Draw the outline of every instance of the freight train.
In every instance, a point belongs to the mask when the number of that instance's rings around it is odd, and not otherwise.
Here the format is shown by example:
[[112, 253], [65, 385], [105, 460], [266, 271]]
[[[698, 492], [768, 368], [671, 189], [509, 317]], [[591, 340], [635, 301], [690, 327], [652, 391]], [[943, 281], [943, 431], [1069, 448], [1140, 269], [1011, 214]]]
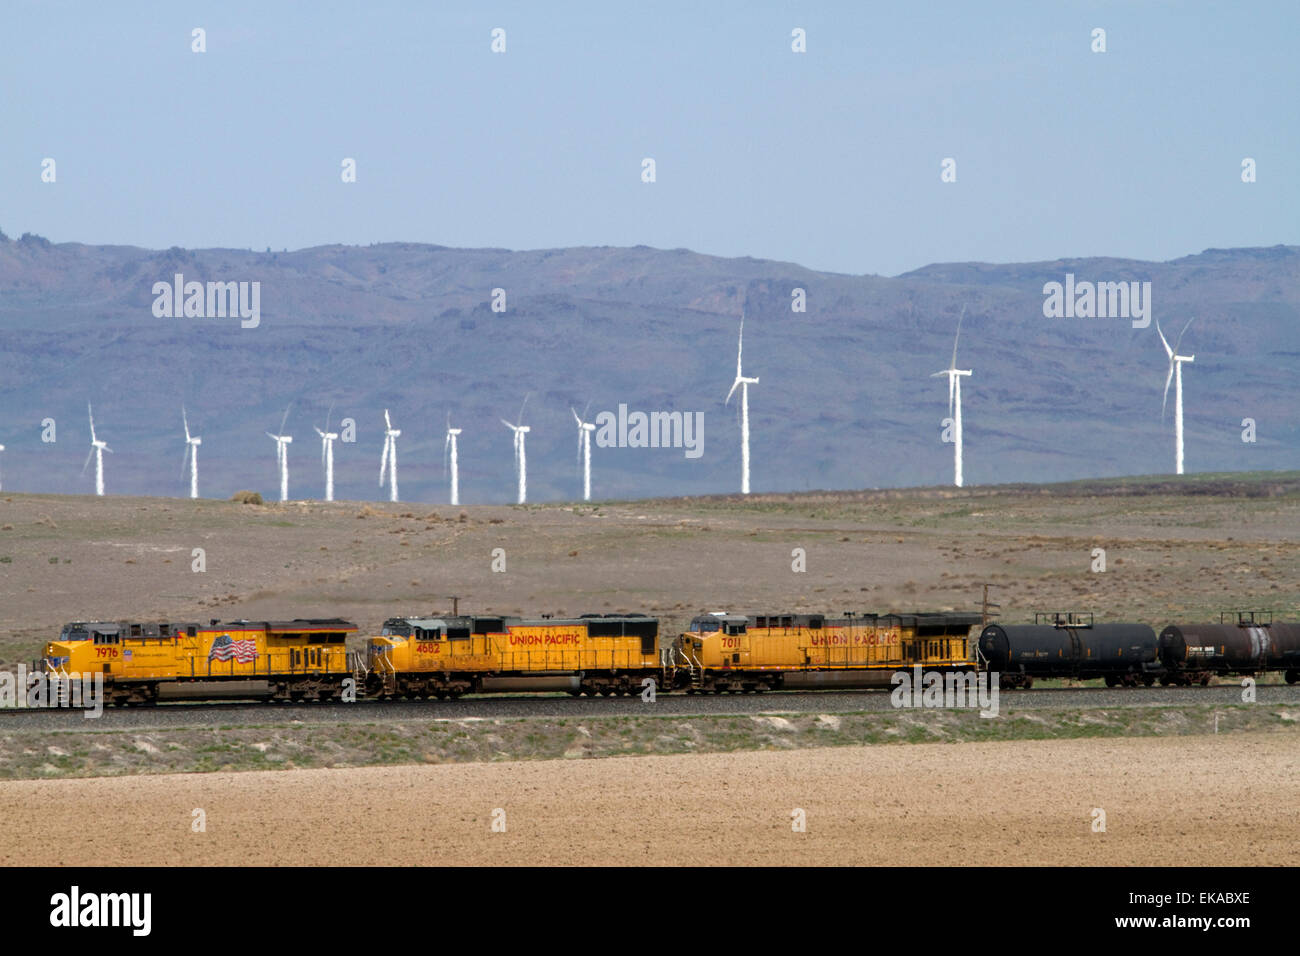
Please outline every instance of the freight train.
[[1108, 686], [1207, 683], [1211, 676], [1282, 671], [1288, 683], [1300, 682], [1300, 625], [1273, 622], [1263, 614], [1240, 614], [1236, 623], [1169, 625], [1158, 636], [1147, 624], [1095, 624], [1088, 615], [1040, 615], [1033, 625], [988, 624], [971, 642], [980, 615], [951, 612], [890, 614], [761, 614], [749, 616], [718, 612], [694, 617], [688, 629], [660, 647], [659, 620], [645, 615], [586, 615], [574, 618], [437, 615], [389, 618], [360, 653], [348, 654], [346, 643], [358, 626], [337, 618], [192, 623], [80, 622], [67, 625], [32, 669], [51, 675], [103, 675], [106, 701], [118, 705], [153, 704], [166, 699], [258, 698], [286, 702], [369, 698], [445, 699], [469, 693], [564, 691], [574, 696], [605, 697], [660, 691], [722, 694], [791, 689], [856, 689], [892, 686], [896, 674], [917, 666], [941, 673], [994, 672], [1003, 688], [1028, 687], [1038, 678], [1104, 679]]

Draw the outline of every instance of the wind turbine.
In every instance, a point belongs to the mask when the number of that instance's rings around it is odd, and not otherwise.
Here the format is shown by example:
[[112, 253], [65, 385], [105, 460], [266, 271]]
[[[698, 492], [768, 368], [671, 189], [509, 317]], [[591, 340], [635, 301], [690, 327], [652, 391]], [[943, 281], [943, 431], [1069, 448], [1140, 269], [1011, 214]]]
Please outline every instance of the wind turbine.
[[332, 404], [327, 415], [326, 428], [323, 432], [319, 427], [315, 429], [322, 439], [322, 461], [325, 471], [326, 490], [325, 501], [334, 501], [333, 464], [333, 443], [339, 437], [338, 433], [329, 432], [329, 421], [332, 414]]
[[742, 318], [739, 332], [736, 377], [724, 403], [728, 404], [738, 386], [741, 390], [742, 475], [741, 494], [750, 494], [750, 461], [749, 438], [748, 397], [748, 386], [759, 382], [758, 378], [745, 378], [742, 373], [742, 362], [744, 311], [742, 307]]
[[964, 482], [963, 475], [963, 431], [960, 381], [961, 377], [971, 375], [973, 371], [957, 369], [956, 358], [961, 325], [966, 310], [964, 305], [959, 319], [950, 368], [934, 373], [931, 377], [947, 376], [949, 385], [949, 415], [952, 422], [954, 445], [954, 483], [956, 487], [962, 487]]
[[398, 502], [397, 460], [396, 439], [402, 432], [392, 428], [389, 412], [385, 409], [386, 432], [379, 480], [379, 484], [382, 489], [386, 469], [390, 469], [390, 501]]
[[1194, 318], [1188, 320], [1172, 349], [1161, 331], [1157, 318], [1157, 330], [1169, 360], [1169, 369], [1164, 390], [1164, 398], [1162, 402], [1162, 422], [1165, 414], [1171, 380], [1175, 381], [1175, 430], [1176, 452], [1176, 474], [1180, 475], [1184, 474], [1184, 435], [1181, 367], [1184, 362], [1190, 363], [1194, 362], [1194, 356], [1185, 356], [1177, 353], [1178, 346]]
[[84, 475], [93, 456], [96, 461], [96, 493], [99, 497], [104, 495], [103, 451], [112, 453], [112, 449], [107, 446], [106, 442], [97, 439], [94, 428], [93, 410], [88, 402], [88, 411], [90, 423], [91, 441], [91, 449], [83, 466], [82, 473]]
[[278, 434], [265, 433], [277, 443], [277, 461], [280, 478], [280, 499], [283, 503], [288, 500], [288, 479], [287, 446], [293, 442], [292, 436], [284, 435], [284, 428], [291, 407], [287, 405]]
[[450, 505], [459, 505], [458, 462], [457, 437], [463, 430], [459, 428], [452, 428], [450, 424], [450, 412], [447, 416], [447, 427], [444, 445], [444, 468], [445, 470], [449, 452], [450, 468]]
[[501, 422], [514, 431], [514, 450], [518, 479], [518, 490], [517, 501], [520, 505], [526, 502], [526, 449], [525, 444], [526, 434], [530, 431], [530, 427], [522, 424], [524, 407], [527, 401], [527, 393], [521, 407], [517, 423], [511, 423], [501, 418]]
[[[596, 427], [593, 423], [586, 422], [571, 406], [571, 410], [578, 426], [578, 451], [583, 463], [583, 501], [590, 501], [591, 477], [591, 435]], [[584, 417], [588, 409], [584, 409]], [[589, 402], [587, 408], [591, 407]]]
[[188, 427], [188, 423], [184, 407], [182, 406], [183, 421], [185, 432], [186, 445], [185, 456], [182, 463], [182, 476], [184, 472], [187, 458], [190, 465], [190, 498], [199, 498], [198, 492], [197, 473], [197, 451], [202, 439], [196, 436], [191, 436]]

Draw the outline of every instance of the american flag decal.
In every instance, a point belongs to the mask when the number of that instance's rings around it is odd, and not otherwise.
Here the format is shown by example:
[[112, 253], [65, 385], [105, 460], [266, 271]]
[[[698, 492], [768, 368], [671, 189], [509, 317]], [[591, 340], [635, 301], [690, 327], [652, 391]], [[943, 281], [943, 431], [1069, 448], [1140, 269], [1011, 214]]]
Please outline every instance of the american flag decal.
[[253, 661], [257, 658], [256, 640], [246, 639], [235, 641], [228, 634], [223, 634], [214, 639], [208, 658], [209, 663], [213, 660], [226, 661], [234, 660], [241, 663], [248, 663]]

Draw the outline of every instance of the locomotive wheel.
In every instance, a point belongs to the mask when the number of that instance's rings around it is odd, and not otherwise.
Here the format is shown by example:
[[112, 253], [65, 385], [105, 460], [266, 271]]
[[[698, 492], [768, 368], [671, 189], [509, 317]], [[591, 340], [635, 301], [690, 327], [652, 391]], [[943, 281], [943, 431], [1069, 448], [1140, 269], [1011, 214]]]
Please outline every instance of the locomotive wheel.
[[1104, 679], [1105, 685], [1109, 688], [1115, 687], [1119, 683], [1118, 678], [1112, 675], [1106, 675]]
[[1300, 671], [1291, 670], [1286, 672], [1285, 679], [1288, 684], [1294, 684], [1300, 681]]
[[1201, 686], [1204, 687], [1208, 686], [1210, 681], [1210, 675], [1206, 674], [1201, 677], [1200, 682]]
[[1028, 676], [1024, 677], [1023, 688], [1028, 689], [1032, 688], [1033, 684], [1033, 678]]
[[1152, 675], [1143, 675], [1142, 682], [1145, 687], [1151, 687], [1154, 685], [1156, 678]]

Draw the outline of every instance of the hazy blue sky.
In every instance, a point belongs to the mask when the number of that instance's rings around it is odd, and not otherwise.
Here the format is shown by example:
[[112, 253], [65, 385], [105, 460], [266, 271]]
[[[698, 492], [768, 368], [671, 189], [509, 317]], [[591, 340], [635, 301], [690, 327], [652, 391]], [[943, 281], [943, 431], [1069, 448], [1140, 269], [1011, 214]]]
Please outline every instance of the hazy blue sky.
[[[646, 245], [787, 260], [835, 272], [896, 274], [938, 260], [1014, 261], [1101, 254], [1162, 259], [1218, 247], [1295, 243], [1299, 217], [1300, 3], [699, 3], [66, 3], [5, 1], [0, 11], [0, 224], [11, 237], [28, 230], [59, 241], [167, 246], [295, 247], [402, 240], [464, 246]], [[1242, 157], [1258, 160], [1258, 183], [1240, 182]], [[358, 183], [340, 182], [342, 158], [357, 159]], [[942, 158], [957, 159], [957, 183], [940, 183]], [[207, 53], [191, 53], [191, 28], [207, 30]], [[641, 183], [641, 158], [657, 160], [657, 183]], [[493, 27], [507, 30], [507, 53], [489, 51]], [[807, 30], [807, 54], [790, 52], [794, 27]], [[1107, 53], [1089, 50], [1094, 27], [1107, 30]], [[57, 183], [39, 181], [45, 156], [57, 162]]]

